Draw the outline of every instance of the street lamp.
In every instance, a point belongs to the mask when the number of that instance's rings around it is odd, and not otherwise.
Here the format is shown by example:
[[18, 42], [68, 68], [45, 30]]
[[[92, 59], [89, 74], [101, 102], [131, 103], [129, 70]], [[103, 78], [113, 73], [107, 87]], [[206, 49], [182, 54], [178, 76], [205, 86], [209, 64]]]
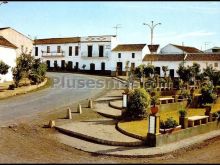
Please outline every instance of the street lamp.
[[151, 25], [144, 23], [142, 24], [145, 25], [146, 25], [150, 28], [151, 32], [151, 45], [153, 45], [153, 32], [154, 28], [158, 25], [161, 25], [161, 23], [154, 24], [153, 20], [152, 22], [151, 20]]
[[0, 5], [8, 3], [7, 1], [2, 1], [1, 3], [0, 1]]

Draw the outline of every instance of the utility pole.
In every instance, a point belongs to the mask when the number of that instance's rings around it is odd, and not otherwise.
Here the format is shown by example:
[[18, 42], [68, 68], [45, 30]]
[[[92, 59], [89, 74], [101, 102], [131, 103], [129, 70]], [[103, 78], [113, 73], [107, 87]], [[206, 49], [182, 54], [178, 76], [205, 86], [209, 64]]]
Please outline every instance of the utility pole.
[[120, 24], [118, 24], [114, 27], [112, 27], [116, 29], [116, 38], [117, 36], [117, 31], [120, 27], [121, 28]]

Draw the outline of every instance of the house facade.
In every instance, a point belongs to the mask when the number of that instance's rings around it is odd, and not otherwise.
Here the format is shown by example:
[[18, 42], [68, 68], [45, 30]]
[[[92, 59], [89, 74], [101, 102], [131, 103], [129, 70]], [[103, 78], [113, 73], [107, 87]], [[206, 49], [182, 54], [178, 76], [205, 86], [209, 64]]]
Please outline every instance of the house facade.
[[186, 54], [165, 54], [167, 55], [161, 54], [153, 54], [155, 55], [148, 54], [144, 56], [143, 63], [146, 64], [147, 64], [151, 62], [156, 68], [157, 72], [160, 76], [164, 76], [164, 74], [162, 70], [162, 66], [168, 66], [169, 72], [168, 70], [168, 75], [170, 75], [172, 77], [178, 77], [178, 75], [176, 72], [178, 68], [180, 63], [184, 61], [184, 65], [187, 66], [187, 65], [192, 66], [194, 62], [200, 64], [201, 71], [207, 67], [208, 66], [212, 66], [214, 69], [219, 70], [220, 70], [220, 53], [188, 53]]
[[72, 65], [72, 67], [74, 67], [78, 64], [75, 64], [80, 61], [80, 52], [79, 54], [80, 45], [79, 47], [80, 39], [79, 37], [72, 37], [68, 38], [52, 38], [42, 39], [38, 39], [34, 41], [33, 53], [35, 58], [40, 58], [42, 61], [43, 62], [47, 63], [48, 68], [58, 67], [63, 68], [67, 65], [65, 64]]
[[10, 66], [10, 67], [7, 74], [5, 75], [1, 75], [0, 73], [0, 81], [1, 83], [7, 81], [11, 81], [13, 80], [12, 71], [12, 67], [15, 67], [16, 65], [16, 51], [17, 47], [4, 38], [5, 37], [0, 36], [0, 60], [4, 62], [5, 63]]
[[198, 49], [194, 47], [184, 46], [173, 44], [169, 44], [167, 45], [162, 48], [161, 47], [160, 54], [177, 54], [192, 53], [201, 53], [203, 52]]
[[122, 72], [126, 71], [126, 66], [130, 68], [134, 68], [141, 64], [142, 64], [142, 60], [144, 56], [148, 50], [148, 48], [146, 44], [118, 44], [112, 51], [112, 53], [109, 64], [112, 67], [110, 68], [112, 71], [116, 71], [116, 67], [118, 69], [119, 73], [119, 75], [123, 73]]
[[61, 69], [67, 66], [71, 69], [77, 69], [95, 71], [110, 71], [111, 67], [110, 63], [110, 58], [112, 50], [115, 46], [117, 42], [116, 36], [112, 35], [105, 35], [101, 36], [89, 36], [83, 37], [61, 38], [57, 38], [39, 39], [35, 40], [34, 45], [34, 58], [40, 58], [43, 62], [47, 62], [48, 68], [52, 67], [60, 67]]
[[33, 41], [29, 38], [23, 34], [10, 27], [3, 27], [5, 28], [0, 28], [0, 36], [2, 36], [11, 43], [17, 47], [16, 51], [16, 55], [17, 57], [23, 52], [21, 51], [26, 51], [26, 49], [28, 53], [32, 51], [33, 45]]

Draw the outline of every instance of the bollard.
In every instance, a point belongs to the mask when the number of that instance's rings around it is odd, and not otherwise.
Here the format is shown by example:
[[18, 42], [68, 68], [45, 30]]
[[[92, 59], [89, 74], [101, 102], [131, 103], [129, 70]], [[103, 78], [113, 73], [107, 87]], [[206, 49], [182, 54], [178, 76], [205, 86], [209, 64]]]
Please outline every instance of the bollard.
[[55, 121], [54, 120], [50, 120], [49, 123], [49, 127], [52, 128], [55, 126]]
[[69, 119], [72, 119], [71, 109], [69, 107], [67, 110], [67, 117], [65, 118]]
[[82, 112], [81, 104], [78, 104], [77, 112], [81, 114]]
[[93, 108], [93, 104], [91, 99], [89, 99], [88, 108]]

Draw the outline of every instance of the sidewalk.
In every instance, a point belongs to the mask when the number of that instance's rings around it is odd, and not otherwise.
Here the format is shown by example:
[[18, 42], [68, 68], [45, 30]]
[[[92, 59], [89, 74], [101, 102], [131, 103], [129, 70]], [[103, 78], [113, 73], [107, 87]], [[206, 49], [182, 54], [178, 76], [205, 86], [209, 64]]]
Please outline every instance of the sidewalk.
[[156, 147], [148, 148], [147, 146], [133, 147], [117, 146], [113, 146], [98, 144], [90, 142], [76, 138], [68, 136], [63, 134], [57, 133], [57, 137], [60, 142], [67, 145], [75, 148], [81, 150], [88, 152], [93, 153], [108, 155], [124, 157], [148, 157], [157, 156], [169, 153], [179, 149], [187, 147], [194, 144], [202, 142], [205, 140], [218, 136], [220, 136], [220, 130], [216, 130], [208, 133], [207, 134], [203, 134], [186, 139], [173, 143], [158, 147]]
[[[203, 141], [220, 135], [220, 130], [213, 131], [208, 133], [195, 136], [176, 142], [161, 146], [157, 147], [149, 147], [144, 145], [144, 141], [125, 135], [117, 130], [115, 126], [118, 120], [114, 120], [121, 116], [121, 111], [119, 108], [121, 108], [122, 100], [121, 95], [123, 90], [113, 90], [108, 93], [95, 101], [94, 104], [95, 108], [90, 110], [97, 112], [103, 116], [103, 118], [86, 120], [78, 122], [74, 121], [66, 122], [67, 120], [63, 119], [56, 127], [60, 132], [56, 132], [56, 136], [59, 142], [75, 148], [81, 150], [92, 153], [124, 157], [150, 157], [154, 156], [161, 155], [183, 148], [188, 147], [193, 144], [199, 143]], [[119, 109], [108, 106], [110, 101], [114, 107], [118, 107]], [[117, 98], [116, 101], [112, 101], [112, 98]]]

